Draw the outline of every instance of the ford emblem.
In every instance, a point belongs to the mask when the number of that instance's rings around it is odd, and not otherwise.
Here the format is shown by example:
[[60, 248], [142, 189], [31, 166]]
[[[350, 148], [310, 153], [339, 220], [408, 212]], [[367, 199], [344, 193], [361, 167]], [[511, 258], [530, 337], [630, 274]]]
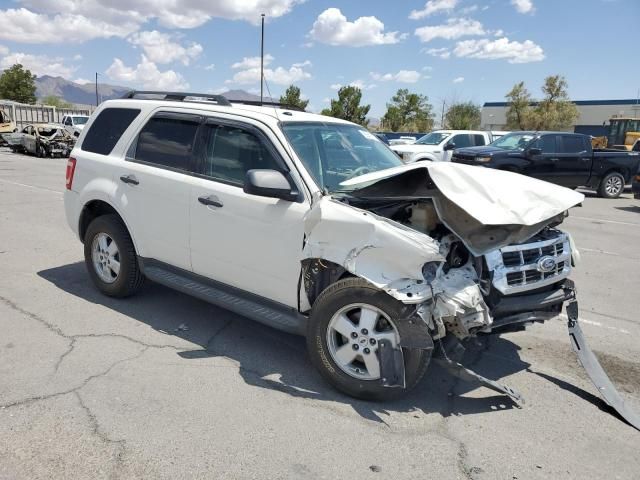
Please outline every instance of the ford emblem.
[[556, 270], [556, 261], [554, 257], [550, 256], [542, 256], [537, 262], [537, 270], [542, 273], [547, 273]]

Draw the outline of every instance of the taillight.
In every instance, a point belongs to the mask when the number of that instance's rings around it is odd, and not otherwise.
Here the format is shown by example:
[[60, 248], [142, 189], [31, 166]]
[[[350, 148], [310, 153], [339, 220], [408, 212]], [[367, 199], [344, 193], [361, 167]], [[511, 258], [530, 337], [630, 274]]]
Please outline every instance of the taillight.
[[66, 168], [66, 189], [71, 190], [75, 171], [76, 163], [76, 159], [72, 157], [71, 156], [68, 160]]

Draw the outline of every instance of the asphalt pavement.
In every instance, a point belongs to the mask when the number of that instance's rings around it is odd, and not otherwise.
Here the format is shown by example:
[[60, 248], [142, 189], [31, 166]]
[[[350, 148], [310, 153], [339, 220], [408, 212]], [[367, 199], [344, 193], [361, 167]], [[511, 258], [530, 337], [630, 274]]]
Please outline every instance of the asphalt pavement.
[[[640, 479], [640, 434], [614, 414], [599, 397], [572, 351], [562, 316], [522, 332], [479, 338], [470, 346], [464, 362], [483, 375], [520, 390], [527, 402], [520, 406], [494, 391], [453, 379], [434, 365], [416, 390], [402, 400], [389, 403], [364, 403], [337, 393], [323, 381], [308, 360], [303, 339], [270, 329], [149, 281], [135, 297], [119, 301], [100, 295], [90, 282], [83, 263], [82, 246], [67, 226], [62, 205], [66, 159], [40, 159], [0, 150], [0, 479], [101, 478], [358, 479], [376, 478], [505, 479]], [[618, 200], [604, 200], [587, 191], [584, 205], [573, 209], [563, 228], [572, 233], [583, 257], [574, 274], [580, 302], [580, 317], [588, 342], [629, 402], [640, 408], [640, 319], [637, 293], [640, 287], [640, 202], [627, 192]]]

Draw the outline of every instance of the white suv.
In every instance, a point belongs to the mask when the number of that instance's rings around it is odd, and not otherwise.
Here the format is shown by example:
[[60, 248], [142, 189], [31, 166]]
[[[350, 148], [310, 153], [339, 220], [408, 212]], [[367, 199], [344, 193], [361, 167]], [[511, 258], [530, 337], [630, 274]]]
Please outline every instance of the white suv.
[[529, 321], [544, 320], [557, 314], [572, 294], [567, 277], [571, 269], [571, 248], [567, 235], [548, 225], [561, 223], [565, 210], [583, 200], [581, 193], [511, 173], [449, 163], [404, 165], [388, 147], [360, 125], [299, 111], [231, 103], [223, 97], [203, 94], [132, 92], [126, 98], [104, 102], [91, 117], [67, 163], [65, 207], [69, 224], [84, 244], [86, 267], [95, 286], [109, 296], [125, 297], [139, 290], [145, 277], [282, 330], [305, 335], [312, 362], [333, 386], [355, 397], [386, 399], [414, 387], [426, 370], [436, 339], [463, 339]]
[[481, 131], [459, 130], [436, 130], [420, 138], [415, 142], [409, 145], [392, 145], [390, 148], [396, 152], [403, 160], [405, 163], [409, 163], [426, 160], [433, 161], [450, 161], [453, 150], [459, 148], [488, 145], [492, 140], [491, 132]]

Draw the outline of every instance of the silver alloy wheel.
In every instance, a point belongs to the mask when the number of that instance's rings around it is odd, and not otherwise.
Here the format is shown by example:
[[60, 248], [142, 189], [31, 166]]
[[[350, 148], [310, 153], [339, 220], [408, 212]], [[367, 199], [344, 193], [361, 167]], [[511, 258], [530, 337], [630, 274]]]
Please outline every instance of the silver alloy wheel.
[[104, 282], [109, 284], [115, 282], [118, 277], [120, 269], [120, 259], [119, 250], [117, 244], [108, 234], [101, 232], [94, 237], [92, 244], [92, 261], [94, 269], [100, 279]]
[[333, 360], [342, 371], [355, 378], [362, 380], [375, 380], [380, 378], [380, 364], [376, 354], [380, 340], [389, 340], [394, 348], [399, 344], [399, 336], [397, 330], [388, 316], [379, 309], [371, 305], [362, 303], [358, 303], [345, 306], [335, 313], [329, 322], [327, 330], [327, 344], [329, 352]]
[[614, 175], [607, 179], [605, 186], [605, 190], [609, 195], [614, 196], [618, 194], [622, 191], [623, 187], [623, 182], [619, 175]]

